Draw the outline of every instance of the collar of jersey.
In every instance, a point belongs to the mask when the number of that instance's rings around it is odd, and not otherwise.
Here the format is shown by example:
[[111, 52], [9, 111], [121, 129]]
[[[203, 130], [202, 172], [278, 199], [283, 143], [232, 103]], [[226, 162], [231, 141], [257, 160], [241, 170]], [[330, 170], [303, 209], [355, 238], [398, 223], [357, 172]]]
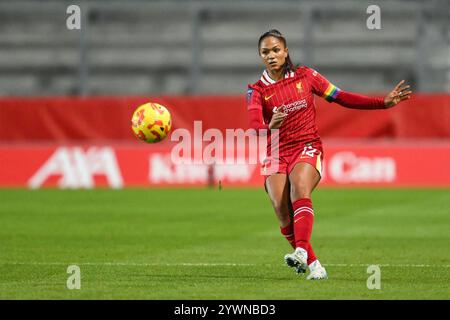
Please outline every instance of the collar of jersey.
[[[260, 80], [262, 81], [264, 85], [268, 86], [272, 84], [275, 84], [276, 82], [275, 80], [271, 79], [266, 69], [263, 73]], [[294, 72], [292, 71], [287, 71], [289, 72], [286, 72], [284, 79], [285, 77], [285, 79], [294, 77]]]

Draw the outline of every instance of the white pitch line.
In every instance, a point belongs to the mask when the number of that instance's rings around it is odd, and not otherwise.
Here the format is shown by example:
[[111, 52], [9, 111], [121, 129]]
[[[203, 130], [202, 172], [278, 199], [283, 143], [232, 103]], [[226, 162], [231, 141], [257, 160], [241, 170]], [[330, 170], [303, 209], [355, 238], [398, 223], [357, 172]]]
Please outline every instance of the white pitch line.
[[[61, 265], [65, 266], [74, 265], [97, 266], [135, 266], [139, 267], [158, 266], [164, 266], [173, 267], [180, 266], [203, 267], [229, 266], [236, 267], [246, 267], [269, 266], [275, 266], [271, 264], [257, 264], [235, 263], [144, 263], [122, 262], [82, 262], [78, 263], [74, 262], [73, 263], [53, 262], [0, 262], [0, 265]], [[376, 265], [380, 267], [409, 268], [407, 267], [418, 268], [450, 268], [450, 265], [440, 265], [418, 264], [335, 264], [331, 263], [329, 264], [322, 264], [327, 267], [366, 267], [370, 265]]]
[[429, 268], [433, 267], [450, 268], [450, 265], [439, 265], [419, 264], [324, 264], [324, 266], [341, 267], [366, 267], [370, 265], [376, 265], [380, 267], [414, 267], [421, 268], [425, 267]]

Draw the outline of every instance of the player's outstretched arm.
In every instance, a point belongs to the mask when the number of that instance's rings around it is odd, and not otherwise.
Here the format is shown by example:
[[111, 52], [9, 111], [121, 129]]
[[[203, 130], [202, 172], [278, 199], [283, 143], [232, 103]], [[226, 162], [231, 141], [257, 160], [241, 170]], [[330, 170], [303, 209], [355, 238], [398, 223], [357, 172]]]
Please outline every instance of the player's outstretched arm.
[[412, 92], [409, 85], [405, 84], [405, 80], [401, 80], [396, 86], [386, 97], [382, 98], [376, 98], [354, 93], [340, 90], [339, 91], [335, 100], [335, 102], [345, 107], [355, 109], [383, 109], [390, 108], [396, 105], [402, 101], [410, 98]]

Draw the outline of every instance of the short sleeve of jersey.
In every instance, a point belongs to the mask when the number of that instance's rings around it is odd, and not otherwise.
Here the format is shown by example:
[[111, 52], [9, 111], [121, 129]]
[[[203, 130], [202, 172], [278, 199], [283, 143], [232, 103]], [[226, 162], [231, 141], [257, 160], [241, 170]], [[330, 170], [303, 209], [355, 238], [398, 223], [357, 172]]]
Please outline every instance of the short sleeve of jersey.
[[308, 68], [308, 77], [312, 85], [313, 93], [323, 98], [329, 102], [333, 102], [337, 97], [340, 91], [340, 89], [330, 82], [323, 76], [314, 69]]
[[263, 111], [262, 110], [262, 100], [260, 92], [255, 86], [251, 85], [248, 86], [246, 101], [247, 101], [247, 109], [250, 110], [255, 109]]

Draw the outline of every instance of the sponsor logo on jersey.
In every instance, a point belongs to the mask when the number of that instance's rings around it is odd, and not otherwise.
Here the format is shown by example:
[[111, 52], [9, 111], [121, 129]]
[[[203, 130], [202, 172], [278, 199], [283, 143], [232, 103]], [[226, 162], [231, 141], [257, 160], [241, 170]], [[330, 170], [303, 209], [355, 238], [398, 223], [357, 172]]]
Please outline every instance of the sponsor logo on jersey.
[[276, 107], [274, 107], [272, 111], [275, 113], [279, 111], [281, 111], [285, 113], [289, 113], [300, 109], [308, 107], [307, 106], [307, 102], [305, 97], [304, 99], [298, 100], [294, 102], [288, 104], [284, 104], [280, 106]]

